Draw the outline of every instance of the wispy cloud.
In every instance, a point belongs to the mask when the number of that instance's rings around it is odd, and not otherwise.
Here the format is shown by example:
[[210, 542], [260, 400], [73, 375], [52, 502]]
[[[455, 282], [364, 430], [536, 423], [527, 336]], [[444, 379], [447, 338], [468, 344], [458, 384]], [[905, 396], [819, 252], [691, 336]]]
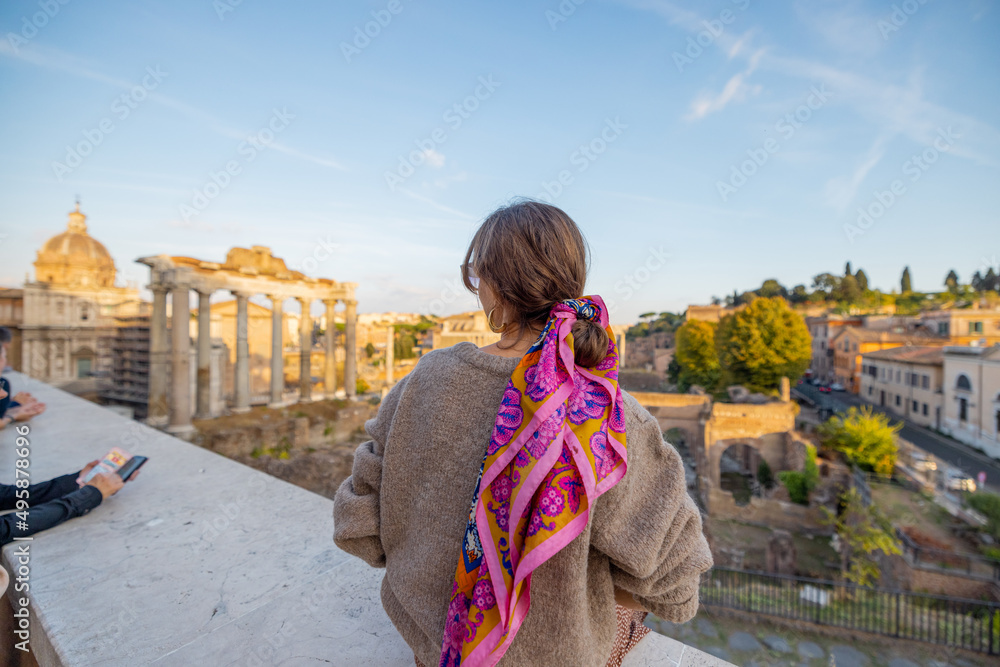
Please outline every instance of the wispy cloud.
[[762, 49], [755, 52], [750, 58], [748, 66], [744, 71], [737, 74], [730, 78], [718, 95], [713, 95], [706, 93], [699, 94], [691, 104], [686, 120], [699, 120], [712, 113], [722, 110], [731, 102], [742, 102], [749, 96], [758, 95], [763, 87], [759, 84], [747, 84], [747, 79], [757, 67], [761, 56], [765, 53]]
[[841, 212], [845, 210], [855, 198], [858, 189], [869, 173], [881, 160], [885, 154], [886, 146], [892, 136], [882, 134], [877, 137], [863, 158], [850, 175], [833, 178], [826, 183], [825, 190], [826, 203]]
[[406, 188], [397, 188], [397, 191], [402, 193], [408, 197], [426, 204], [436, 209], [459, 217], [468, 220], [475, 220], [475, 217], [458, 210], [439, 203], [428, 197], [416, 193]]
[[[54, 48], [34, 45], [16, 50], [4, 39], [0, 44], [0, 56], [11, 58], [34, 66], [63, 72], [71, 75], [96, 81], [127, 91], [137, 86], [135, 82], [121, 79], [105, 74], [84, 63], [78, 57]], [[245, 140], [250, 133], [232, 127], [207, 112], [155, 91], [149, 91], [148, 96], [151, 101], [174, 110], [191, 119], [201, 122], [212, 131], [224, 136], [239, 140]], [[267, 147], [290, 156], [324, 166], [346, 171], [346, 167], [338, 161], [327, 157], [317, 156], [297, 150], [277, 141], [272, 141]]]

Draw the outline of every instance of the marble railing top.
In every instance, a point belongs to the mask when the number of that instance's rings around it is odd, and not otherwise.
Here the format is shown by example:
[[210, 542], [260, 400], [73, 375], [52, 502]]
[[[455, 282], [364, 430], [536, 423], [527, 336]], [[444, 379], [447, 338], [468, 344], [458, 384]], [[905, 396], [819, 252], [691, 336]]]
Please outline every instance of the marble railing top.
[[[30, 600], [30, 644], [40, 665], [307, 665], [413, 665], [413, 656], [384, 613], [378, 596], [381, 573], [336, 548], [332, 540], [332, 501], [128, 419], [18, 373], [6, 373], [15, 391], [30, 391], [49, 406], [45, 414], [28, 423], [29, 475], [33, 483], [77, 470], [115, 446], [150, 458], [139, 477], [91, 513], [36, 536], [32, 541], [3, 547], [3, 563], [11, 573], [20, 567], [16, 550], [28, 543], [28, 591], [15, 593], [16, 573], [7, 595]], [[626, 666], [724, 665], [729, 664], [653, 632], [628, 655]], [[0, 481], [12, 484], [15, 474], [15, 428], [0, 430]]]

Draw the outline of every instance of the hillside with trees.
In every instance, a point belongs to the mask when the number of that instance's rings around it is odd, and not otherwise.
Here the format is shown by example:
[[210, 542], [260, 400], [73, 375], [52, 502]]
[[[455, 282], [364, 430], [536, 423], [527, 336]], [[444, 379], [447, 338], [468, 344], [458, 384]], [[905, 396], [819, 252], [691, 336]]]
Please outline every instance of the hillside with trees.
[[758, 288], [742, 292], [735, 291], [725, 298], [713, 297], [712, 304], [730, 306], [750, 304], [754, 299], [780, 297], [795, 306], [826, 306], [833, 312], [861, 312], [894, 305], [898, 314], [911, 314], [927, 309], [947, 307], [962, 308], [971, 306], [974, 301], [984, 299], [991, 304], [1000, 303], [1000, 277], [992, 266], [984, 274], [981, 269], [973, 273], [968, 283], [962, 283], [959, 273], [953, 269], [943, 279], [941, 292], [917, 292], [913, 290], [913, 278], [909, 267], [903, 267], [898, 287], [886, 292], [871, 285], [867, 274], [862, 268], [854, 270], [848, 261], [842, 274], [820, 273], [813, 277], [811, 285], [800, 284], [789, 289], [775, 279], [765, 280]]

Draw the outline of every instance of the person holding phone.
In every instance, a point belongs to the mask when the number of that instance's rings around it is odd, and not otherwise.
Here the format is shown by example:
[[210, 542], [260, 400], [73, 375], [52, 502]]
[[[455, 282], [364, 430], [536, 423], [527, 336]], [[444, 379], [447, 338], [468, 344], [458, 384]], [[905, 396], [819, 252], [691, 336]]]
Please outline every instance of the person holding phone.
[[[54, 527], [70, 519], [85, 515], [123, 487], [124, 481], [118, 473], [100, 473], [85, 484], [80, 482], [100, 461], [95, 460], [88, 463], [82, 470], [22, 488], [12, 484], [0, 484], [0, 510], [19, 510], [0, 517], [0, 546], [8, 544], [18, 537], [26, 537]], [[18, 500], [26, 500], [28, 509], [18, 509]], [[136, 470], [129, 479], [133, 479], [139, 474]]]

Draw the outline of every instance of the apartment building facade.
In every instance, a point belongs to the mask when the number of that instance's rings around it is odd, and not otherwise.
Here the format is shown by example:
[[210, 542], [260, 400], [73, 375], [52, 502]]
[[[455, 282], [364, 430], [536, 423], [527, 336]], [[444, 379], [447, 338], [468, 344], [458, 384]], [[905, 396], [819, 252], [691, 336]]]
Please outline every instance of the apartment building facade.
[[944, 362], [944, 348], [928, 346], [903, 346], [870, 352], [862, 355], [862, 370], [860, 382], [860, 395], [863, 399], [892, 413], [922, 426], [940, 429], [942, 421]]

